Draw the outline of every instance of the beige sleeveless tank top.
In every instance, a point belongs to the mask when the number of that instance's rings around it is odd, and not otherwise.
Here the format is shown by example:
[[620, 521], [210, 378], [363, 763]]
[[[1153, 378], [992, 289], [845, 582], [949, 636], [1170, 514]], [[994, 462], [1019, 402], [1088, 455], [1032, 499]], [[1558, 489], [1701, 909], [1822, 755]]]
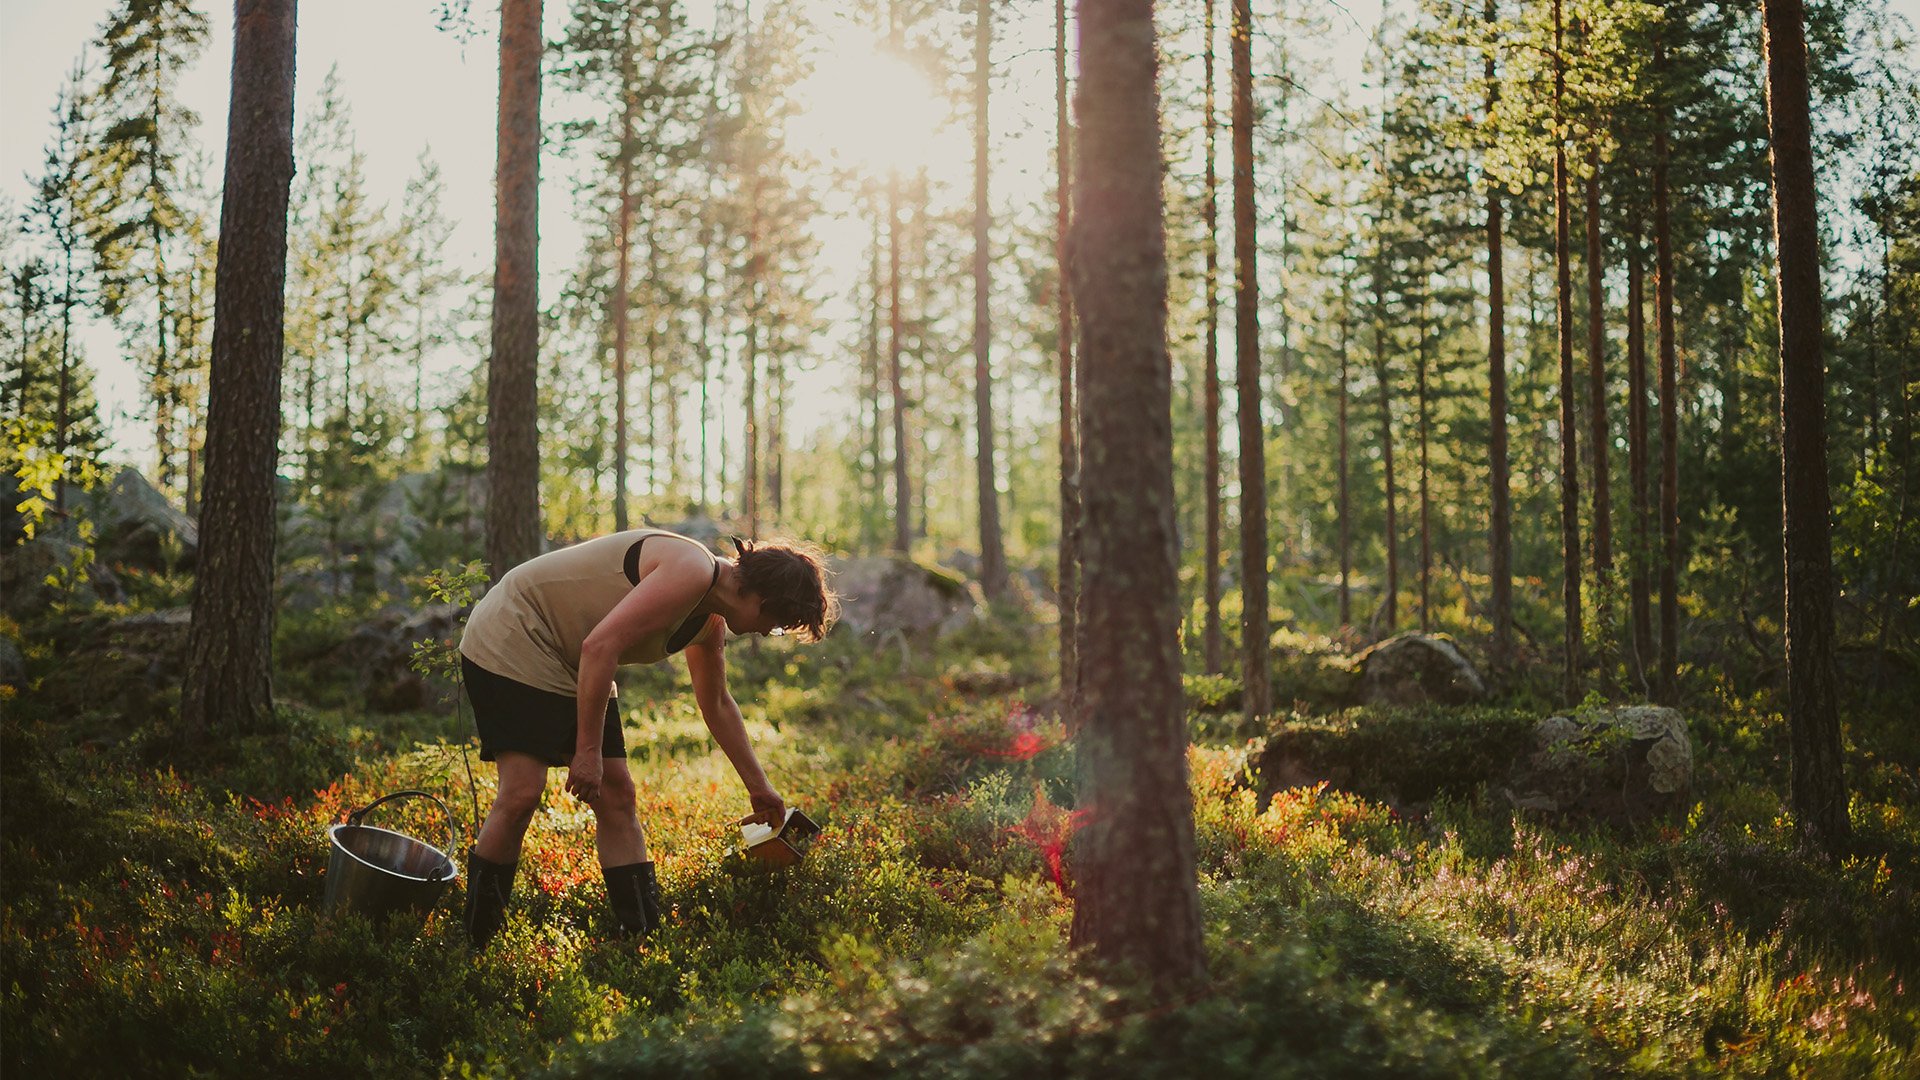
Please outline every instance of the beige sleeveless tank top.
[[[484, 669], [546, 691], [575, 697], [581, 651], [585, 638], [639, 581], [640, 550], [646, 541], [688, 543], [705, 553], [714, 568], [707, 591], [717, 582], [719, 562], [705, 546], [688, 537], [660, 529], [633, 529], [589, 540], [536, 557], [511, 569], [484, 595], [471, 612], [460, 643], [460, 653]], [[711, 618], [691, 618], [692, 610], [705, 600], [705, 594], [668, 629], [643, 637], [618, 657], [621, 664], [656, 663], [685, 647], [705, 630]]]

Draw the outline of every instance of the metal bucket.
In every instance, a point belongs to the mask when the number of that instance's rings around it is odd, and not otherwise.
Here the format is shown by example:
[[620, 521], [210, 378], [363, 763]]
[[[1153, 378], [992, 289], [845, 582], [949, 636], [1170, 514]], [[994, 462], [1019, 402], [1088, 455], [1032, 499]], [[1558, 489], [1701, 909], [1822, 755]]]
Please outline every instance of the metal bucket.
[[400, 911], [423, 913], [430, 910], [460, 873], [448, 854], [406, 834], [360, 824], [365, 815], [382, 803], [407, 796], [432, 799], [449, 821], [449, 851], [457, 845], [453, 818], [442, 801], [428, 791], [405, 790], [386, 795], [350, 814], [344, 823], [331, 826], [328, 832], [331, 848], [323, 904], [326, 911], [351, 910], [375, 919]]

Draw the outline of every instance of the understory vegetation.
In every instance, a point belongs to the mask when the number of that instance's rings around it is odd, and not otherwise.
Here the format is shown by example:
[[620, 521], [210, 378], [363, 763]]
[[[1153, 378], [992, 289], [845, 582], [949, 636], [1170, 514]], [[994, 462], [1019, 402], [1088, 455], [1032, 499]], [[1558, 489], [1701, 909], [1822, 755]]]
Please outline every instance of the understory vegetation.
[[[788, 798], [827, 826], [806, 862], [787, 871], [757, 869], [733, 850], [744, 796], [699, 721], [678, 669], [643, 669], [623, 683], [627, 738], [670, 915], [645, 943], [617, 937], [596, 866], [589, 813], [551, 784], [527, 846], [508, 929], [485, 952], [469, 952], [452, 889], [431, 916], [382, 922], [322, 910], [328, 826], [386, 792], [421, 787], [445, 800], [461, 852], [494, 782], [457, 707], [372, 715], [340, 689], [341, 671], [284, 664], [278, 723], [211, 754], [185, 754], [170, 723], [176, 689], [136, 652], [95, 651], [79, 673], [68, 656], [105, 617], [100, 612], [6, 633], [23, 647], [28, 677], [0, 720], [5, 1063], [17, 1075], [1085, 1076], [1912, 1075], [1920, 1017], [1908, 980], [1919, 970], [1920, 753], [1893, 706], [1850, 717], [1855, 853], [1834, 861], [1803, 850], [1784, 816], [1785, 727], [1772, 702], [1697, 692], [1687, 706], [1696, 763], [1693, 805], [1683, 818], [1624, 832], [1509, 811], [1496, 752], [1532, 707], [1521, 697], [1467, 710], [1307, 709], [1251, 735], [1220, 712], [1232, 680], [1190, 678], [1192, 788], [1211, 983], [1187, 1000], [1162, 1000], [1093, 977], [1067, 948], [1075, 794], [1072, 740], [1051, 716], [1052, 627], [1008, 611], [929, 647], [881, 649], [847, 635], [811, 649], [777, 643], [733, 650], [736, 687], [762, 758]], [[1268, 739], [1293, 740], [1344, 781], [1273, 789], [1257, 773]], [[282, 619], [282, 656], [347, 631], [355, 612], [330, 609]], [[376, 821], [445, 844], [450, 824], [429, 801], [383, 805]], [[1276, 700], [1311, 700], [1281, 663]]]

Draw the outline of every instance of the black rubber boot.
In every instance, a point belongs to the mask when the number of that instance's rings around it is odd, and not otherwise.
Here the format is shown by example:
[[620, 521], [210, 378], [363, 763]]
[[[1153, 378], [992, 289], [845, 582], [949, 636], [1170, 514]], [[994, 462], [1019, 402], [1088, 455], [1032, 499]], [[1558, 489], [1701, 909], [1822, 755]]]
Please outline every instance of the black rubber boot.
[[624, 936], [647, 936], [660, 922], [662, 909], [660, 893], [653, 862], [646, 862], [602, 868], [610, 902]]
[[480, 856], [470, 848], [468, 852], [468, 875], [464, 923], [473, 947], [482, 948], [502, 927], [518, 863], [497, 863]]

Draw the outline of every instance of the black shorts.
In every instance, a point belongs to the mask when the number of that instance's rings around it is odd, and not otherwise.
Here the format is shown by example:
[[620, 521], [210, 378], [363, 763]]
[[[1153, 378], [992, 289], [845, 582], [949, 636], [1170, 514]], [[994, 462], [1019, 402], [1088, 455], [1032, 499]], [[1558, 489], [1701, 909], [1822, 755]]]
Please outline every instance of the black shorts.
[[[570, 765], [576, 748], [577, 698], [535, 688], [482, 668], [463, 655], [461, 661], [463, 681], [481, 741], [481, 759], [493, 762], [501, 752], [519, 752], [538, 758], [554, 768]], [[601, 747], [603, 758], [626, 758], [627, 752], [616, 698], [608, 698]]]

